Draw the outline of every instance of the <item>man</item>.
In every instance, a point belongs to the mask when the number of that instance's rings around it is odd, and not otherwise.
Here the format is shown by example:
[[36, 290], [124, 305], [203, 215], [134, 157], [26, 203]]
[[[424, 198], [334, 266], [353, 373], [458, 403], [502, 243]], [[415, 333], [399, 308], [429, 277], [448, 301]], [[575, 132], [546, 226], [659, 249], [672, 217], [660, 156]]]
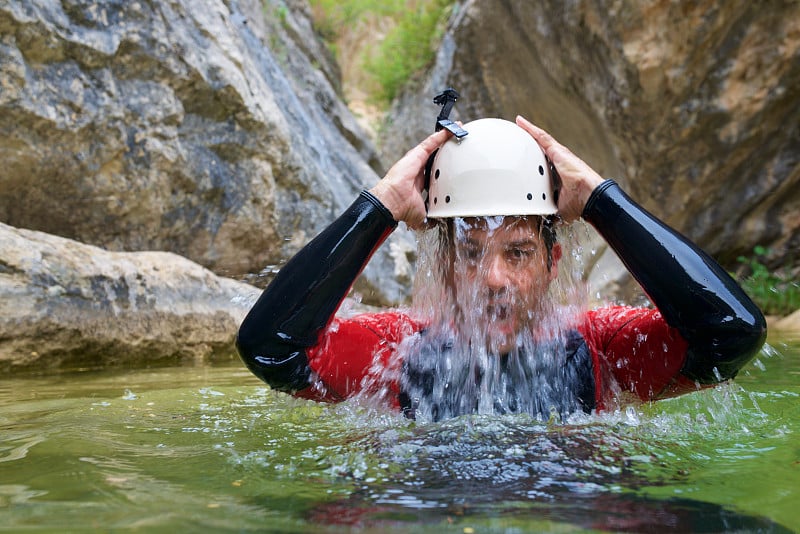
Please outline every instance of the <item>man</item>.
[[[401, 158], [371, 190], [362, 192], [350, 208], [285, 265], [251, 310], [240, 329], [236, 344], [249, 370], [274, 388], [315, 400], [336, 401], [366, 392], [384, 399], [411, 417], [436, 420], [468, 413], [524, 412], [543, 418], [606, 409], [630, 396], [647, 401], [675, 395], [732, 378], [763, 344], [767, 332], [763, 315], [725, 271], [700, 249], [633, 202], [613, 181], [605, 180], [551, 136], [519, 116], [514, 123], [487, 118], [463, 126], [469, 135], [457, 142], [446, 129], [433, 134]], [[396, 311], [333, 319], [337, 308], [374, 251], [402, 220], [411, 228], [422, 229], [426, 222], [436, 228], [438, 258], [429, 272], [434, 280], [431, 313], [418, 317]], [[563, 254], [553, 229], [556, 210], [560, 221], [570, 222], [582, 217], [599, 231], [640, 284], [658, 309], [613, 306], [562, 317], [546, 296]], [[424, 169], [435, 152], [428, 189]], [[562, 182], [554, 188], [550, 162]]]

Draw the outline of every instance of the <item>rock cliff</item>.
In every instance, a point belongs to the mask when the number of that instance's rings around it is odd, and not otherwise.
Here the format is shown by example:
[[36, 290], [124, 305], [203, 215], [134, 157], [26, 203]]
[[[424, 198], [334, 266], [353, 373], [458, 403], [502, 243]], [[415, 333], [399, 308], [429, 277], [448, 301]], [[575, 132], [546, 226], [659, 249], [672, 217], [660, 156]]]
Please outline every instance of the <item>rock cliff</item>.
[[[392, 107], [393, 134], [382, 147], [383, 159], [391, 162], [409, 143], [430, 131], [437, 110], [429, 98], [446, 85], [456, 87], [463, 97], [456, 105], [457, 116], [465, 121], [485, 116], [509, 118], [522, 114], [547, 129], [606, 176], [614, 177], [643, 205], [700, 244], [728, 267], [736, 268], [736, 258], [759, 244], [772, 248], [771, 265], [800, 265], [800, 3], [794, 1], [699, 3], [662, 0], [635, 1], [579, 2], [507, 0], [487, 1], [467, 0], [458, 4], [431, 70], [410, 85]], [[608, 267], [595, 274], [598, 285], [609, 276]], [[608, 252], [597, 263], [607, 266], [612, 262]], [[624, 277], [619, 265], [615, 275]]]
[[17, 229], [0, 223], [0, 246], [3, 253], [0, 263], [0, 372], [27, 370], [44, 371], [58, 367], [77, 368], [95, 368], [102, 365], [136, 365], [144, 362], [175, 363], [232, 358], [235, 354], [233, 342], [239, 324], [259, 292], [255, 287], [216, 275], [189, 260], [169, 252], [111, 252], [41, 232]]
[[[263, 284], [281, 263], [349, 204], [361, 188], [375, 183], [381, 170], [430, 131], [437, 111], [430, 98], [445, 86], [455, 86], [461, 93], [456, 119], [523, 114], [546, 128], [605, 175], [617, 178], [634, 197], [731, 267], [757, 244], [771, 247], [770, 265], [799, 265], [800, 239], [800, 3], [795, 1], [702, 3], [651, 1], [462, 0], [458, 3], [431, 70], [411, 82], [392, 107], [379, 154], [343, 102], [338, 66], [314, 33], [305, 0], [105, 0], [0, 0], [0, 224], [0, 365], [36, 365], [37, 360], [77, 364], [98, 358], [186, 359], [230, 352], [236, 324], [244, 310], [235, 303], [252, 288], [220, 277], [173, 254], [141, 252], [128, 256], [120, 251], [160, 250], [182, 255], [217, 273]], [[407, 294], [410, 236], [397, 231], [369, 266], [357, 287], [371, 303], [398, 302]], [[624, 272], [596, 241], [594, 283], [626, 282]]]
[[[0, 151], [4, 165], [0, 177], [0, 222], [75, 239], [113, 250], [166, 250], [178, 253], [220, 273], [238, 277], [275, 267], [343, 210], [363, 187], [376, 182], [377, 155], [337, 93], [339, 79], [336, 65], [313, 32], [306, 3], [250, 0], [156, 1], [13, 0], [0, 2]], [[393, 277], [394, 264], [386, 248], [367, 270], [363, 289], [374, 302], [401, 300], [406, 288]], [[405, 249], [400, 233], [396, 249]]]

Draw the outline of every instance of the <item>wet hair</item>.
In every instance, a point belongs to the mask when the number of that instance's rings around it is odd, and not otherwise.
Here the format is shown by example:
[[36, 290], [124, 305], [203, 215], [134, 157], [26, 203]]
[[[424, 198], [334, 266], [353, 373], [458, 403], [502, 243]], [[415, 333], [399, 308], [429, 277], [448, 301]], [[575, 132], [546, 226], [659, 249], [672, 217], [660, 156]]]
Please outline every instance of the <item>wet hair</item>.
[[[530, 215], [524, 217], [535, 218], [538, 222], [537, 227], [538, 233], [544, 244], [547, 254], [547, 265], [548, 271], [553, 267], [553, 257], [552, 250], [557, 242], [556, 221], [555, 216]], [[447, 259], [449, 265], [454, 248], [455, 240], [455, 234], [454, 219], [448, 218], [438, 221], [439, 227], [439, 249]]]
[[557, 235], [555, 227], [555, 220], [553, 216], [538, 216], [540, 220], [539, 225], [539, 233], [545, 245], [547, 253], [547, 265], [548, 271], [552, 268], [553, 262], [553, 257], [552, 253], [554, 245], [557, 243]]

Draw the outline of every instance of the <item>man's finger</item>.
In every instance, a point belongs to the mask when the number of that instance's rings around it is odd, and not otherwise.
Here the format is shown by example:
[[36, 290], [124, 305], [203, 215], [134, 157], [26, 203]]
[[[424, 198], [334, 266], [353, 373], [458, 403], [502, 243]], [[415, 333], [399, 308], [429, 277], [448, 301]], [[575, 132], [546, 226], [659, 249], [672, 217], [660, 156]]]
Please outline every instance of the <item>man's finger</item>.
[[544, 130], [538, 127], [520, 115], [516, 116], [516, 123], [533, 136], [535, 140], [539, 143], [543, 150], [547, 151], [560, 145], [551, 135]]
[[430, 135], [420, 143], [417, 147], [423, 150], [428, 155], [441, 146], [452, 134], [447, 129], [443, 129]]

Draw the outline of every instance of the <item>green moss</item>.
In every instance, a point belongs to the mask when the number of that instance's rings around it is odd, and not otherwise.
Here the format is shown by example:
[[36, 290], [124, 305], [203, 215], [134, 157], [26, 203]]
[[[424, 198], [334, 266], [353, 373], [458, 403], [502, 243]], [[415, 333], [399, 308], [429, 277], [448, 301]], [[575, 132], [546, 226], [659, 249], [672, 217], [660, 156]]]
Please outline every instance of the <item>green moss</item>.
[[284, 41], [281, 33], [277, 31], [279, 27], [286, 27], [287, 23], [288, 9], [281, 1], [276, 3], [269, 0], [262, 0], [262, 11], [264, 15], [264, 20], [272, 31], [268, 32], [268, 39], [266, 44], [280, 64], [285, 67], [288, 63], [288, 47]]
[[345, 0], [341, 1], [327, 0], [311, 0], [315, 28], [335, 54], [334, 44], [344, 31], [355, 26], [360, 17], [371, 16], [388, 23], [390, 29], [384, 38], [361, 59], [365, 71], [375, 83], [369, 97], [373, 102], [383, 105], [390, 103], [402, 86], [414, 75], [431, 63], [435, 56], [436, 48], [442, 37], [445, 24], [456, 0]]
[[399, 18], [395, 27], [380, 44], [374, 54], [367, 57], [365, 63], [365, 69], [378, 83], [379, 90], [372, 96], [378, 103], [389, 104], [410, 77], [422, 70], [432, 62], [435, 56], [437, 46], [441, 39], [446, 21], [450, 14], [453, 3], [451, 0], [431, 0], [417, 4], [417, 8], [405, 10]]
[[742, 286], [749, 295], [765, 314], [785, 316], [800, 308], [800, 283], [792, 277], [788, 270], [772, 271], [766, 266], [762, 262], [770, 252], [767, 247], [755, 246], [752, 257], [739, 256], [738, 261], [747, 267], [750, 273], [747, 277], [742, 280]]
[[314, 16], [314, 25], [316, 30], [326, 42], [332, 43], [340, 37], [342, 33], [356, 24], [359, 18], [369, 14], [393, 18], [404, 10], [406, 2], [402, 0], [309, 0]]

